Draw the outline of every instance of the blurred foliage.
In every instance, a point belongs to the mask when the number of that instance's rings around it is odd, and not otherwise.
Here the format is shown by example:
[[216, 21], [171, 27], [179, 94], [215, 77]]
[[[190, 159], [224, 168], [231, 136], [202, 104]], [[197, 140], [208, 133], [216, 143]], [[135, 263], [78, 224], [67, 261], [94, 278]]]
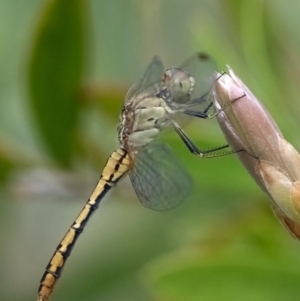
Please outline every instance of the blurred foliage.
[[[0, 204], [1, 248], [0, 300], [35, 300], [40, 278], [55, 247], [82, 206], [93, 187], [110, 152], [117, 147], [116, 128], [119, 113], [128, 87], [140, 77], [153, 55], [159, 54], [167, 66], [175, 65], [200, 50], [210, 53], [224, 70], [228, 63], [272, 114], [285, 136], [296, 148], [300, 149], [299, 132], [300, 116], [298, 75], [300, 70], [300, 30], [298, 24], [299, 1], [224, 0], [168, 0], [90, 1], [39, 0], [16, 1], [2, 0], [0, 4], [0, 33], [1, 37], [0, 58], [0, 160], [1, 200]], [[267, 199], [233, 156], [204, 160], [191, 156], [175, 133], [166, 133], [163, 138], [172, 145], [195, 180], [195, 191], [189, 200], [174, 210], [164, 213], [153, 212], [141, 207], [128, 180], [124, 180], [95, 215], [77, 244], [51, 300], [123, 300], [175, 300], [296, 300], [298, 291], [300, 257], [299, 246], [280, 225], [272, 215]], [[224, 140], [215, 120], [196, 120], [187, 125], [186, 132], [200, 148], [207, 148], [222, 144]]]
[[73, 1], [71, 6], [68, 1], [53, 0], [48, 2], [39, 21], [33, 47], [29, 61], [29, 84], [30, 98], [39, 127], [54, 158], [60, 163], [65, 164], [69, 164], [73, 149], [74, 139], [74, 133], [76, 129], [77, 121], [78, 101], [82, 77], [84, 54], [86, 5], [85, 1], [79, 0]]

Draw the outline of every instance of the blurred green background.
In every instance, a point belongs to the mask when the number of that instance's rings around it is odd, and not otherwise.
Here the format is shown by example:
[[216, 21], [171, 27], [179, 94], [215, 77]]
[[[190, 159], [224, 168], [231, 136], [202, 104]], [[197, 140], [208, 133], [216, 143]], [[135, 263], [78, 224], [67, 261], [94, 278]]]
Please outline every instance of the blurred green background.
[[[117, 147], [116, 126], [127, 88], [140, 77], [153, 56], [159, 54], [167, 66], [179, 64], [196, 51], [206, 51], [215, 58], [221, 71], [228, 63], [270, 111], [288, 141], [299, 149], [300, 106], [299, 102], [300, 46], [299, 1], [264, 0], [151, 0], [72, 1], [60, 0], [0, 0], [0, 173], [1, 185], [0, 220], [1, 228], [0, 267], [0, 300], [35, 300], [40, 278], [55, 248], [91, 192], [111, 151]], [[124, 180], [95, 214], [77, 244], [51, 300], [160, 301], [263, 300], [298, 300], [300, 295], [300, 246], [275, 219], [268, 204], [268, 199], [256, 186], [234, 155], [207, 160], [191, 156], [177, 136], [172, 133], [164, 137], [174, 148], [195, 180], [195, 191], [185, 203], [172, 211], [162, 213], [149, 210], [140, 205], [128, 179]], [[185, 128], [188, 134], [199, 147], [207, 148], [222, 144], [224, 140], [215, 120], [206, 121], [194, 120]]]

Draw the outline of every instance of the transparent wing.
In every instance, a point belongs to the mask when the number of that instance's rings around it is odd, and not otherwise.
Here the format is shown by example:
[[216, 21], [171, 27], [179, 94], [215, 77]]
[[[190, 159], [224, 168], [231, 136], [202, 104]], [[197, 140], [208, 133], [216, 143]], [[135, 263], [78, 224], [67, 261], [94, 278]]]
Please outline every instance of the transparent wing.
[[139, 94], [145, 90], [151, 88], [149, 87], [153, 86], [153, 94], [157, 93], [159, 91], [161, 84], [162, 79], [164, 72], [164, 68], [163, 64], [161, 60], [158, 56], [154, 56], [154, 57], [144, 73], [143, 77], [134, 84], [131, 87], [128, 91], [125, 99], [125, 103], [126, 103]]
[[[216, 69], [215, 61], [207, 54], [199, 52], [195, 54], [188, 59], [179, 67], [174, 67], [167, 69], [164, 75], [163, 83], [171, 93], [171, 97], [165, 101], [173, 112], [171, 119], [172, 119], [182, 126], [189, 122], [191, 120], [191, 116], [203, 118], [209, 118], [215, 114], [215, 109], [213, 105], [211, 94], [212, 89], [215, 79], [214, 73]], [[176, 114], [178, 113], [184, 113], [182, 114]]]
[[194, 91], [191, 97], [190, 102], [199, 99], [203, 96], [208, 94], [211, 91], [213, 83], [215, 79], [214, 77], [214, 73], [217, 69], [216, 63], [212, 57], [205, 53], [198, 52], [185, 61], [180, 67], [181, 68], [190, 72], [190, 73], [194, 78], [196, 82], [196, 86]]
[[139, 152], [134, 161], [134, 167], [129, 174], [132, 184], [142, 204], [148, 208], [159, 211], [164, 211], [177, 206], [192, 192], [192, 179], [174, 155], [170, 147], [165, 144], [155, 143], [149, 146], [149, 145]]
[[187, 96], [180, 99], [176, 99], [178, 106], [188, 117], [179, 116], [174, 117], [181, 125], [185, 124], [190, 117], [190, 115], [198, 117], [205, 118], [204, 116], [209, 116], [214, 115], [215, 111], [212, 101], [211, 93], [215, 78], [214, 74], [217, 69], [216, 63], [212, 57], [207, 54], [202, 52], [198, 52], [186, 60], [179, 68], [188, 71], [192, 75], [195, 80], [195, 88], [192, 94]]

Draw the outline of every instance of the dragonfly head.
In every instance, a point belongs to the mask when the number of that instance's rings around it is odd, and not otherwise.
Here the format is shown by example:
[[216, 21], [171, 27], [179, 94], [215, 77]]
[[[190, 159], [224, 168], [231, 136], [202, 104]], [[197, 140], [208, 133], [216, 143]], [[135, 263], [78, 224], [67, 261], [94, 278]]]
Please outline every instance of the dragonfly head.
[[188, 71], [178, 68], [172, 67], [174, 68], [167, 69], [164, 74], [163, 78], [163, 82], [166, 88], [171, 91], [173, 101], [178, 102], [183, 99], [190, 96], [194, 91], [195, 87], [196, 84], [195, 79]]

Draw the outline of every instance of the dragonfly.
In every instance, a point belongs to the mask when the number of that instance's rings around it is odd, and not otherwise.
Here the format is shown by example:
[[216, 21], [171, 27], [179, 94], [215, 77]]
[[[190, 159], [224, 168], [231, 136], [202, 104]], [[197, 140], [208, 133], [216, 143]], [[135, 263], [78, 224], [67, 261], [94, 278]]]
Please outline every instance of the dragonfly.
[[111, 153], [108, 159], [98, 182], [94, 190], [81, 211], [57, 247], [47, 266], [41, 279], [38, 294], [37, 301], [47, 301], [61, 275], [67, 259], [71, 253], [76, 242], [90, 218], [108, 192], [126, 175], [129, 175], [132, 185], [142, 205], [153, 210], [162, 211], [170, 209], [180, 204], [190, 193], [192, 189], [192, 181], [185, 169], [177, 159], [168, 145], [154, 142], [165, 128], [172, 126], [185, 144], [190, 152], [201, 157], [210, 157], [217, 156], [219, 151], [227, 147], [226, 145], [205, 151], [199, 150], [182, 129], [176, 120], [176, 116], [180, 115], [189, 116], [194, 116], [206, 119], [214, 117], [218, 112], [210, 113], [212, 107], [212, 102], [205, 104], [212, 86], [214, 68], [214, 62], [207, 54], [197, 53], [189, 59], [180, 67], [173, 67], [165, 70], [162, 62], [158, 55], [154, 57], [141, 79], [136, 82], [128, 91], [120, 116], [118, 131], [119, 148]]

